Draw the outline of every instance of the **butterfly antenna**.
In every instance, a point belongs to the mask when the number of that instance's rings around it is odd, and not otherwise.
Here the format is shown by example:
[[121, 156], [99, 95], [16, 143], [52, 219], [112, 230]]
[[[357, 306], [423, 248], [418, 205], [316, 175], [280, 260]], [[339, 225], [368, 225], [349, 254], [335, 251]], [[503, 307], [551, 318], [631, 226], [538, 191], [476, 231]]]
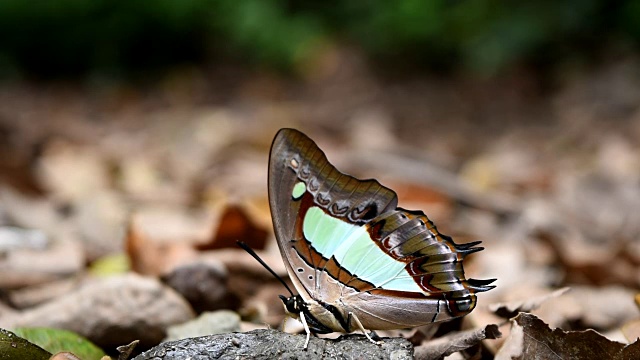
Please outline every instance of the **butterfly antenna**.
[[236, 241], [238, 245], [242, 248], [247, 252], [255, 259], [266, 269], [277, 279], [278, 279], [291, 295], [291, 296], [295, 296], [294, 295], [292, 291], [283, 279], [277, 274], [256, 254], [254, 250], [245, 243], [241, 241]]

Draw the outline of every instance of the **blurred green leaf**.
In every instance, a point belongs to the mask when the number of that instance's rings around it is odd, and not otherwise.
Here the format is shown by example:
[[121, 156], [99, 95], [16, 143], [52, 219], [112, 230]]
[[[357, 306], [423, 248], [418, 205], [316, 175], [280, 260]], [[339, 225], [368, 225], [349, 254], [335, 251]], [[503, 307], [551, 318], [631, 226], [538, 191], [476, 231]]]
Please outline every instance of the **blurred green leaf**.
[[89, 271], [92, 275], [101, 276], [107, 276], [121, 274], [125, 273], [130, 270], [130, 266], [129, 259], [126, 254], [117, 254], [105, 256], [98, 259], [91, 264]]
[[18, 328], [14, 330], [15, 334], [43, 348], [52, 353], [56, 353], [66, 351], [74, 354], [84, 360], [99, 360], [106, 354], [98, 347], [85, 338], [73, 332], [61, 329], [41, 328]]
[[52, 354], [12, 332], [0, 328], [0, 360], [20, 359], [47, 360]]

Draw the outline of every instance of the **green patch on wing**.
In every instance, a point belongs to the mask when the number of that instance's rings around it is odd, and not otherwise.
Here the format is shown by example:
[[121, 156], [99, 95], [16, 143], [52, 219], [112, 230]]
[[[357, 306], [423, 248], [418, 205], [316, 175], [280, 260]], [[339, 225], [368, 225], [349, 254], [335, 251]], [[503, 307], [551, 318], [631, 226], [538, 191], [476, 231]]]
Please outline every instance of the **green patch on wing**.
[[395, 260], [378, 247], [370, 237], [366, 227], [354, 225], [327, 214], [318, 207], [310, 207], [305, 216], [303, 226], [303, 232], [305, 237], [319, 253], [328, 259], [333, 256], [342, 267], [359, 278], [383, 289], [416, 292], [424, 292], [405, 269], [406, 263]]
[[292, 195], [293, 199], [297, 200], [298, 199], [303, 195], [306, 190], [306, 186], [304, 182], [298, 182], [294, 187], [292, 193]]

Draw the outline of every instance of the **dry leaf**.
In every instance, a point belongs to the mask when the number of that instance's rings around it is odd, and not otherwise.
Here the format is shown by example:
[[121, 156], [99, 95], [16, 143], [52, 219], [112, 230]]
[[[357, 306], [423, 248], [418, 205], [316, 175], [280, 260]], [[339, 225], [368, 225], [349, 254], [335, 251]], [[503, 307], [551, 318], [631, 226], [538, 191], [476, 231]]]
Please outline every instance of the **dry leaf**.
[[186, 263], [196, 258], [196, 252], [191, 245], [185, 242], [177, 242], [165, 243], [149, 237], [143, 230], [139, 228], [135, 221], [132, 221], [127, 232], [125, 244], [126, 252], [130, 259], [131, 267], [135, 272], [146, 275], [159, 275], [167, 273], [178, 266]]
[[217, 229], [210, 241], [205, 244], [200, 244], [197, 249], [204, 250], [209, 250], [225, 248], [237, 248], [236, 242], [241, 241], [247, 243], [251, 248], [264, 250], [268, 232], [264, 229], [256, 226], [246, 213], [244, 209], [238, 206], [228, 204], [220, 216]]
[[[126, 345], [118, 346], [117, 349], [118, 353], [119, 351], [118, 360], [125, 360], [129, 359], [135, 348], [139, 343], [139, 340], [135, 340], [130, 343]], [[104, 360], [104, 357], [103, 359], [100, 360]]]
[[521, 312], [530, 312], [535, 309], [539, 308], [542, 304], [550, 299], [558, 297], [570, 290], [570, 287], [564, 287], [549, 294], [519, 301], [512, 301], [505, 303], [498, 303], [489, 305], [489, 309], [497, 315], [503, 318], [509, 319]]
[[528, 359], [609, 359], [613, 360], [634, 359], [640, 359], [640, 341], [627, 345], [609, 340], [595, 331], [590, 329], [585, 331], [565, 331], [558, 329], [551, 330], [543, 321], [531, 314], [522, 313], [513, 319], [511, 333], [500, 350], [496, 355], [495, 360]]
[[91, 196], [96, 192], [107, 188], [109, 181], [109, 173], [106, 161], [96, 149], [89, 146], [78, 145], [61, 140], [54, 140], [47, 144], [42, 155], [39, 159], [37, 166], [37, 177], [53, 198], [63, 201], [69, 201], [73, 202]]
[[415, 358], [420, 360], [439, 359], [459, 351], [464, 350], [479, 344], [483, 339], [496, 339], [502, 336], [497, 324], [490, 324], [478, 329], [453, 333], [447, 336], [432, 340], [422, 345], [415, 348]]

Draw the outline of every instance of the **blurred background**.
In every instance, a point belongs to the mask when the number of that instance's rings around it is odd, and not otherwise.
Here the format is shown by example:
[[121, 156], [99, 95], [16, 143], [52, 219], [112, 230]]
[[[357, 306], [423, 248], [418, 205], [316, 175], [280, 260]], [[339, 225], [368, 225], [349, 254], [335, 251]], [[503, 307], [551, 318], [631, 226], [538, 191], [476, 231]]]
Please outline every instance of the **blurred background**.
[[[315, 140], [339, 169], [363, 178], [376, 178], [399, 193], [401, 207], [424, 210], [442, 232], [461, 242], [483, 240], [486, 250], [469, 258], [466, 270], [473, 278], [498, 278], [497, 287], [480, 298], [481, 305], [540, 294], [568, 285], [573, 291], [538, 314], [548, 323], [568, 329], [594, 328], [624, 342], [621, 327], [639, 315], [632, 298], [640, 288], [640, 2], [636, 1], [466, 1], [412, 0], [382, 1], [184, 0], [180, 1], [66, 0], [38, 2], [2, 0], [0, 7], [0, 300], [8, 309], [0, 313], [0, 327], [34, 324], [78, 328], [39, 316], [27, 319], [24, 315], [71, 292], [68, 281], [94, 272], [121, 273], [130, 270], [157, 278], [192, 260], [233, 246], [241, 238], [262, 252], [274, 268], [282, 267], [273, 236], [266, 194], [268, 150], [279, 127], [297, 127]], [[192, 305], [198, 312], [218, 308], [237, 310], [243, 319], [276, 324], [281, 320], [277, 283], [271, 290], [258, 291], [231, 260], [219, 259], [224, 269], [225, 293], [215, 305]], [[496, 320], [479, 309], [472, 314], [473, 327]], [[104, 347], [125, 342], [84, 333]], [[34, 289], [62, 282], [68, 287], [37, 293]]]

